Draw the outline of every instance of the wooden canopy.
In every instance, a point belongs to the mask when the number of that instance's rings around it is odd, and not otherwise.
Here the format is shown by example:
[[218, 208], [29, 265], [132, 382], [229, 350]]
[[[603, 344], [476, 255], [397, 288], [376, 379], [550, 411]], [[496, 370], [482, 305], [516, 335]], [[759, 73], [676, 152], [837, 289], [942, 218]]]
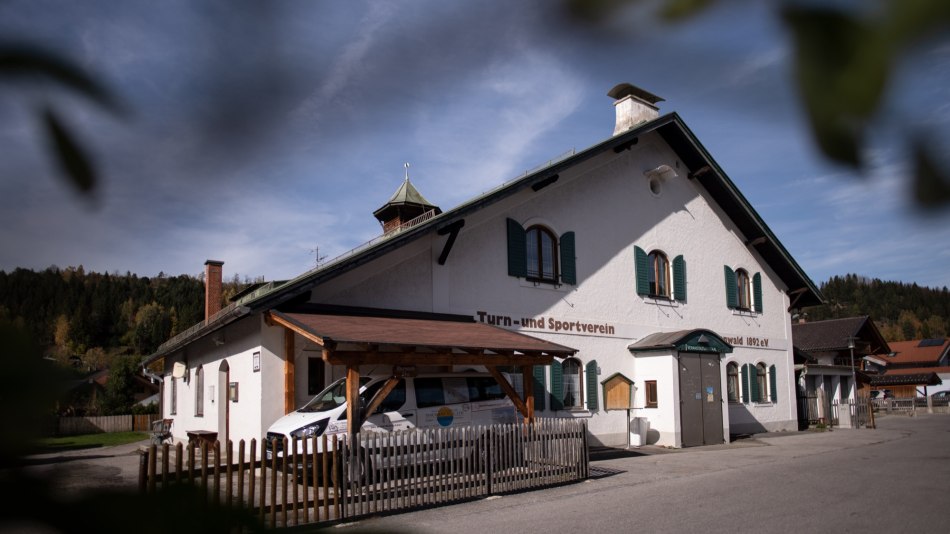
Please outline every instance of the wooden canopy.
[[[289, 367], [285, 377], [285, 411], [293, 411], [293, 333], [298, 334], [321, 347], [323, 360], [332, 365], [346, 366], [347, 390], [347, 420], [356, 428], [360, 428], [365, 413], [371, 413], [393, 388], [401, 377], [400, 367], [419, 365], [447, 366], [456, 365], [484, 365], [499, 383], [526, 421], [533, 421], [534, 403], [532, 366], [550, 364], [554, 357], [563, 358], [576, 354], [577, 350], [527, 335], [472, 321], [316, 313], [299, 313], [271, 310], [264, 316], [269, 324], [285, 327], [285, 350]], [[366, 364], [393, 365], [393, 375], [362, 413], [358, 402], [360, 366]], [[525, 399], [521, 399], [496, 366], [522, 366]]]

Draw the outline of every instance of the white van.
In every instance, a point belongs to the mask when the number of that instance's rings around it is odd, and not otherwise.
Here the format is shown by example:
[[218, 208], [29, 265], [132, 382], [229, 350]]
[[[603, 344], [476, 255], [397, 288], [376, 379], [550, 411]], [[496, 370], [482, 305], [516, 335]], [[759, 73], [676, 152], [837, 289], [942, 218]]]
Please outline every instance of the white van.
[[[368, 414], [361, 430], [390, 432], [415, 428], [429, 428], [512, 423], [518, 420], [515, 407], [496, 380], [486, 372], [420, 374], [403, 378], [372, 414]], [[277, 455], [281, 457], [282, 440], [326, 435], [337, 436], [347, 432], [345, 392], [346, 380], [341, 378], [318, 394], [303, 407], [279, 419], [268, 429], [265, 439], [265, 449], [268, 460], [274, 455], [272, 443], [276, 438]], [[367, 405], [376, 393], [387, 381], [388, 377], [377, 376], [360, 378], [360, 399], [363, 406]], [[516, 390], [520, 390], [521, 374], [505, 375]]]

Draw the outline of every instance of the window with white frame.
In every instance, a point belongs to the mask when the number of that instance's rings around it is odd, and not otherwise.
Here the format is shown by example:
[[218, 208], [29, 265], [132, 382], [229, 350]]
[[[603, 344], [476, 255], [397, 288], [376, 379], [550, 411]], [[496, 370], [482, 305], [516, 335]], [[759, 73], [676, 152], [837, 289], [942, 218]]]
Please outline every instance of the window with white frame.
[[739, 369], [737, 362], [731, 362], [727, 364], [727, 388], [728, 402], [733, 403], [740, 403]]
[[635, 245], [634, 250], [637, 294], [646, 297], [662, 300], [673, 300], [683, 302], [687, 301], [686, 282], [686, 263], [683, 255], [678, 255], [671, 262], [665, 252], [654, 250], [649, 253]]
[[583, 400], [581, 388], [581, 364], [579, 360], [573, 359], [567, 359], [562, 363], [563, 377], [563, 394], [562, 404], [565, 409], [578, 408], [583, 408]]
[[558, 268], [556, 256], [556, 245], [557, 241], [553, 233], [548, 229], [542, 226], [532, 226], [526, 230], [527, 279], [535, 281], [558, 283]]
[[768, 392], [768, 371], [764, 363], [760, 363], [755, 366], [756, 372], [756, 385], [755, 390], [758, 394], [757, 398], [753, 399], [754, 402], [768, 402], [769, 397]]
[[728, 266], [724, 266], [727, 304], [729, 308], [747, 312], [763, 313], [763, 294], [761, 273], [756, 273], [751, 276], [747, 270], [741, 268], [734, 270]]
[[747, 310], [751, 309], [751, 287], [749, 275], [745, 270], [741, 269], [736, 271], [737, 299], [738, 304], [737, 308], [741, 310]]
[[555, 286], [562, 284], [577, 285], [575, 249], [575, 235], [573, 231], [566, 232], [559, 237], [549, 228], [541, 225], [532, 225], [525, 230], [518, 221], [507, 219], [508, 274], [536, 283], [551, 284]]
[[651, 296], [656, 296], [670, 298], [671, 294], [670, 273], [669, 262], [665, 254], [655, 250], [650, 252], [648, 257], [649, 265], [649, 286]]
[[777, 370], [775, 365], [769, 365], [761, 362], [757, 364], [745, 364], [740, 367], [740, 395], [742, 403], [778, 403]]

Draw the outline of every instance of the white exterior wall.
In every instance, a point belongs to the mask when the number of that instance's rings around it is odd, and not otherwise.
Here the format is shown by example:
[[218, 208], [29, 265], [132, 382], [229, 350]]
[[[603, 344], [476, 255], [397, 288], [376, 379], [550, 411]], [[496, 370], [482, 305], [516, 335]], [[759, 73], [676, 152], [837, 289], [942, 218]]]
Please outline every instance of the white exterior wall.
[[[461, 314], [515, 329], [580, 350], [576, 356], [583, 364], [595, 359], [602, 372], [597, 381], [619, 371], [635, 381], [640, 396], [645, 375], [660, 372], [646, 359], [632, 357], [627, 345], [655, 332], [705, 328], [727, 338], [742, 338], [734, 353], [722, 359], [723, 374], [727, 362], [776, 364], [780, 402], [725, 410], [725, 424], [735, 415], [738, 424], [754, 422], [769, 431], [796, 427], [787, 289], [746, 243], [729, 219], [707, 197], [704, 191], [686, 177], [686, 169], [656, 133], [646, 135], [630, 150], [617, 155], [610, 151], [563, 172], [557, 182], [538, 192], [527, 189], [468, 216], [445, 265], [436, 264], [447, 237], [431, 234], [313, 290], [312, 302]], [[555, 287], [507, 276], [506, 219], [510, 217], [526, 227], [542, 223], [558, 235], [575, 231], [578, 284]], [[682, 254], [687, 261], [687, 302], [659, 301], [636, 295], [634, 247], [663, 250], [670, 260]], [[762, 274], [763, 314], [727, 309], [723, 265]], [[621, 411], [606, 412], [602, 405], [597, 412], [571, 412], [571, 416], [588, 417], [595, 444], [622, 445], [626, 442], [627, 414]], [[661, 444], [676, 445], [678, 413], [659, 410], [648, 416]], [[661, 195], [653, 196], [643, 172], [665, 163], [676, 169], [679, 176], [665, 182]], [[610, 325], [612, 334], [551, 331], [552, 320]], [[675, 366], [659, 385], [662, 405], [673, 405]], [[543, 328], [515, 326], [523, 318], [542, 319]], [[742, 408], [749, 413], [744, 422]]]
[[[646, 442], [677, 447], [681, 446], [682, 442], [680, 424], [680, 403], [673, 399], [678, 399], [679, 383], [678, 366], [674, 355], [667, 353], [643, 353], [636, 358], [636, 374], [630, 376], [634, 378], [637, 388], [635, 396], [635, 409], [631, 410], [631, 417], [644, 417], [649, 421], [650, 429]], [[646, 408], [644, 381], [657, 380], [657, 408]], [[606, 441], [619, 442], [611, 435]]]
[[[165, 358], [164, 416], [174, 419], [172, 431], [174, 440], [187, 442], [187, 431], [206, 430], [217, 432], [220, 440], [224, 438], [227, 416], [229, 437], [232, 441], [260, 439], [266, 427], [261, 425], [266, 421], [268, 426], [272, 419], [263, 415], [268, 406], [263, 380], [269, 362], [273, 367], [275, 355], [261, 346], [260, 317], [255, 316], [243, 319], [194, 342], [185, 349]], [[177, 411], [171, 415], [171, 372], [173, 364], [179, 361], [186, 362], [188, 379], [177, 379]], [[201, 416], [196, 415], [197, 382], [195, 378], [196, 369], [203, 366], [204, 380], [204, 410]], [[228, 383], [238, 383], [238, 401], [228, 401]], [[253, 371], [253, 356], [254, 352], [261, 352], [261, 371]], [[226, 379], [221, 370], [223, 362], [227, 363], [228, 375]], [[283, 361], [276, 363], [283, 377]], [[215, 343], [215, 339], [222, 340], [222, 344]], [[279, 403], [282, 409], [282, 393]]]

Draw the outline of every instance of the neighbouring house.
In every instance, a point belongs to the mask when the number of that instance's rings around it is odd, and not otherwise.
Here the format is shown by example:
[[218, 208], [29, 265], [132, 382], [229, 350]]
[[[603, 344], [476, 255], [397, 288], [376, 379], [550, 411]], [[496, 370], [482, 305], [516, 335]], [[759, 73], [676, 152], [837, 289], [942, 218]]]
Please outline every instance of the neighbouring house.
[[875, 372], [871, 377], [871, 386], [878, 390], [889, 389], [894, 397], [905, 398], [921, 396], [925, 397], [940, 391], [950, 390], [950, 338], [932, 338], [928, 339], [894, 342], [889, 343], [889, 351], [882, 351], [866, 358], [870, 369]]
[[[834, 405], [867, 396], [870, 390], [870, 379], [865, 371], [865, 357], [889, 350], [888, 345], [869, 316], [806, 322], [800, 322], [792, 325], [792, 337], [796, 352], [796, 378], [798, 394], [799, 418], [802, 426], [820, 421], [830, 421], [834, 418], [831, 412]], [[844, 409], [840, 414], [845, 420], [840, 423], [848, 426], [850, 413]]]
[[[384, 231], [380, 237], [291, 280], [259, 285], [218, 311], [222, 261], [206, 262], [207, 319], [163, 344], [145, 363], [163, 361], [163, 415], [174, 420], [175, 439], [185, 439], [188, 431], [203, 430], [234, 440], [260, 438], [272, 422], [298, 407], [334, 380], [346, 377], [352, 387], [367, 373], [397, 376], [410, 367], [416, 371], [485, 368], [503, 383], [521, 415], [584, 419], [593, 445], [621, 446], [644, 443], [681, 447], [727, 442], [729, 435], [797, 428], [796, 387], [790, 312], [822, 302], [818, 289], [676, 112], [660, 116], [657, 97], [627, 83], [610, 90], [617, 115], [613, 135], [592, 147], [573, 153], [444, 212], [423, 197], [407, 178], [376, 213]], [[346, 420], [353, 422], [360, 415], [355, 407]]]
[[[70, 383], [67, 392], [59, 402], [58, 411], [64, 415], [83, 415], [98, 410], [100, 401], [105, 398], [107, 386], [110, 378], [110, 369], [106, 368], [92, 372], [85, 376]], [[159, 404], [161, 399], [160, 393], [161, 389], [160, 382], [143, 375], [135, 374], [133, 378], [133, 403], [145, 406], [152, 404]]]

